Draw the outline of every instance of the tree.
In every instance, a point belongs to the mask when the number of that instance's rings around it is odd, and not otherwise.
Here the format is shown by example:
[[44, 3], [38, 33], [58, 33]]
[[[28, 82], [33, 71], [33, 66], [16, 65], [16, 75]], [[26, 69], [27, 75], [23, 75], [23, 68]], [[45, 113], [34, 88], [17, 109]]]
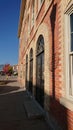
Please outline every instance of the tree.
[[12, 74], [13, 70], [12, 66], [9, 64], [5, 64], [3, 68], [4, 73], [7, 74]]
[[11, 74], [13, 73], [13, 67], [11, 66], [9, 66], [9, 70], [8, 73]]

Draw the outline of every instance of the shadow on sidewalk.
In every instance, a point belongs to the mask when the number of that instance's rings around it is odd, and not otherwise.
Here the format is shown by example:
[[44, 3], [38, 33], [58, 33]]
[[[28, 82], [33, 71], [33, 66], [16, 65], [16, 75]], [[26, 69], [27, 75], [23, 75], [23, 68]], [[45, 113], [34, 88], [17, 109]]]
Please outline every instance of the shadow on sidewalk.
[[0, 94], [8, 93], [14, 91], [19, 90], [21, 88], [18, 86], [10, 86], [4, 85], [0, 85]]
[[[48, 126], [45, 121], [45, 120], [41, 118], [40, 120], [40, 118], [34, 119], [28, 119], [24, 106], [23, 107], [24, 102], [28, 102], [29, 100], [33, 101], [30, 98], [30, 97], [27, 92], [28, 91], [21, 90], [23, 91], [17, 91], [12, 93], [8, 93], [3, 95], [0, 95], [0, 129], [3, 130], [24, 130], [22, 129], [29, 130], [49, 130], [48, 127]], [[10, 91], [14, 90], [19, 89], [19, 87], [15, 87], [9, 86], [6, 86], [6, 92]], [[9, 91], [9, 87], [10, 87], [10, 89]], [[5, 91], [4, 89], [4, 91], [3, 94]], [[0, 91], [1, 93], [1, 89]], [[30, 106], [29, 107], [30, 109]]]

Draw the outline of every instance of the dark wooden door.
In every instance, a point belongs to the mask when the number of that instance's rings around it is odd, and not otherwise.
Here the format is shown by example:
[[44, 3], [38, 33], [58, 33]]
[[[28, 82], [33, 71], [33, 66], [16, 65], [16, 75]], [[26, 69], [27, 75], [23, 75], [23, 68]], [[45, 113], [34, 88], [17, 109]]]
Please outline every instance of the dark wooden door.
[[25, 86], [26, 84], [26, 89], [28, 89], [28, 55], [26, 55], [26, 83]]
[[26, 63], [26, 89], [28, 89], [28, 63]]
[[29, 73], [30, 77], [29, 86], [29, 90], [32, 94], [33, 90], [33, 58], [30, 62], [30, 75]]
[[44, 104], [44, 52], [43, 52], [37, 56], [37, 60], [36, 63], [37, 61], [36, 75], [36, 99], [40, 104], [43, 108]]

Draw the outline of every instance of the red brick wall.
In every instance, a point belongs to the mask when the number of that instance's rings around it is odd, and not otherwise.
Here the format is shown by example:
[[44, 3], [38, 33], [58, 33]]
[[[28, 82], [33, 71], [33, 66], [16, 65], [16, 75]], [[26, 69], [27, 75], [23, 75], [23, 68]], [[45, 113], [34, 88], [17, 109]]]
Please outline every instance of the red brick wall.
[[50, 34], [50, 50], [49, 61], [49, 65], [50, 81], [50, 96], [49, 94], [50, 98], [50, 114], [55, 118], [58, 123], [59, 124], [60, 124], [63, 129], [64, 127], [64, 130], [73, 130], [73, 112], [70, 111], [59, 103], [61, 102], [59, 101], [62, 96], [61, 93], [63, 81], [59, 80], [62, 79], [62, 74], [63, 72], [62, 67], [63, 67], [60, 61], [62, 61], [63, 64], [63, 62], [60, 56], [62, 52], [61, 53], [62, 46], [60, 41], [60, 37], [62, 32], [61, 31], [61, 13], [60, 6], [59, 6], [61, 1], [56, 0], [55, 2], [54, 0], [54, 4], [52, 4], [51, 8], [50, 8], [45, 17], [44, 22], [46, 22], [47, 23]]
[[[49, 75], [49, 81], [50, 85], [48, 85], [48, 89], [50, 86], [50, 89], [48, 97], [50, 97], [50, 102], [49, 106], [46, 107], [50, 107], [49, 110], [50, 113], [62, 127], [63, 128], [65, 129], [63, 130], [73, 130], [73, 112], [72, 112], [60, 104], [60, 99], [62, 96], [61, 94], [62, 90], [63, 80], [60, 79], [62, 79], [63, 69], [62, 70], [63, 66], [63, 62], [64, 62], [62, 58], [61, 59], [62, 42], [60, 40], [62, 31], [61, 33], [61, 13], [63, 13], [61, 9], [60, 8], [60, 4], [62, 4], [62, 0], [54, 0], [54, 1], [51, 5], [47, 11], [45, 15], [45, 17], [44, 17], [42, 22], [46, 24], [47, 26], [48, 31], [49, 29], [49, 43], [46, 44], [49, 44], [49, 49], [48, 51], [49, 55], [48, 59], [47, 63], [48, 61]], [[36, 25], [38, 26], [45, 11], [45, 2], [44, 2], [40, 11], [36, 19]], [[37, 34], [37, 30], [36, 33], [33, 26], [31, 33], [30, 34], [29, 40], [30, 39], [32, 39], [32, 36], [33, 38], [33, 40], [34, 41], [35, 41], [35, 38]], [[26, 50], [27, 49], [29, 48], [31, 43], [27, 42], [29, 43], [26, 44], [27, 46]], [[26, 51], [25, 49], [24, 55], [26, 55]], [[40, 26], [42, 24], [41, 22]], [[34, 35], [34, 31], [35, 33], [35, 35]], [[34, 49], [34, 44], [33, 47]], [[33, 35], [35, 36], [33, 37], [33, 36]], [[39, 31], [39, 28], [38, 29]], [[34, 43], [36, 42], [33, 42]]]
[[[60, 61], [62, 61], [63, 62], [61, 58], [60, 59], [61, 51], [61, 43], [59, 39], [60, 39], [61, 33], [61, 13], [60, 6], [59, 6], [61, 1], [55, 0], [54, 3], [52, 3], [51, 7], [50, 7], [45, 16], [42, 22], [45, 23], [46, 23], [47, 27], [49, 30], [49, 34], [50, 38], [49, 36], [50, 43], [48, 43], [50, 48], [48, 52], [50, 51], [49, 56], [49, 66], [50, 82], [50, 96], [49, 94], [50, 100], [50, 104], [49, 108], [50, 107], [49, 111], [50, 113], [62, 128], [64, 128], [64, 130], [73, 130], [73, 112], [70, 111], [59, 103], [61, 102], [59, 101], [62, 96], [61, 93], [63, 81], [59, 80], [62, 78], [62, 74], [63, 72], [62, 67], [63, 67]], [[42, 9], [41, 9], [39, 14], [36, 20], [36, 25], [38, 25], [41, 20], [42, 16], [43, 16], [45, 8], [45, 4], [43, 4]]]
[[[62, 70], [63, 72], [62, 67], [63, 67], [60, 61], [62, 61], [63, 62], [60, 56], [61, 54], [61, 48], [62, 50], [61, 45], [62, 43], [60, 42], [61, 30], [61, 13], [60, 6], [59, 6], [61, 1], [56, 0], [51, 6], [44, 18], [43, 22], [47, 24], [47, 28], [49, 29], [50, 36], [49, 40], [50, 38], [50, 42], [49, 44], [50, 48], [49, 61], [49, 65], [50, 81], [50, 96], [49, 94], [50, 100], [50, 113], [58, 123], [64, 130], [73, 130], [73, 112], [70, 111], [59, 103], [61, 102], [59, 101], [62, 96], [61, 93], [63, 81], [59, 80], [62, 79]], [[44, 12], [44, 5], [43, 7], [41, 12]], [[38, 19], [37, 24], [38, 26], [39, 21]], [[40, 18], [40, 15], [39, 16]]]

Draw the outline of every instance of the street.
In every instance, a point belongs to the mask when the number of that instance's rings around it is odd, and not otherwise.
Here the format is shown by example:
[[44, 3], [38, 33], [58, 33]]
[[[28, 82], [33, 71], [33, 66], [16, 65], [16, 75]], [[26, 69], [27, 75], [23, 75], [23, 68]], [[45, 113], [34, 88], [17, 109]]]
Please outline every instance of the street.
[[0, 81], [4, 80], [8, 80], [6, 79], [11, 80], [17, 80], [17, 76], [12, 76], [14, 75], [10, 76], [5, 75], [1, 76], [0, 74]]

